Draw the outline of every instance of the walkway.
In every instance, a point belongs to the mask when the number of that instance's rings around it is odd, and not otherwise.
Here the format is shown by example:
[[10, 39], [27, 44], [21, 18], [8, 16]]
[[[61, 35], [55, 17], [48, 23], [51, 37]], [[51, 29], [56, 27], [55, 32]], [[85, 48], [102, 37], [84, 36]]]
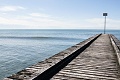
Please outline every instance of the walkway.
[[53, 77], [51, 80], [120, 80], [120, 76], [118, 62], [112, 45], [108, 34], [104, 34], [102, 35], [96, 40], [84, 51], [71, 62], [64, 68], [58, 73], [54, 76]]

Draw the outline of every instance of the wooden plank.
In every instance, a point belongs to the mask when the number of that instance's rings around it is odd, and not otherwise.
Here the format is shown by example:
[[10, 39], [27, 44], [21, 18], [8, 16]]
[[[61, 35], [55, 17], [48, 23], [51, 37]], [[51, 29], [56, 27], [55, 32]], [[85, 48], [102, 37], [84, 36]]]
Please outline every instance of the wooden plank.
[[87, 79], [92, 80], [120, 80], [120, 70], [115, 52], [112, 45], [108, 34], [104, 34], [102, 35], [95, 41], [83, 52], [71, 62], [64, 68], [58, 73], [54, 76], [53, 77], [51, 80], [54, 80], [57, 75], [57, 80], [59, 76], [59, 80], [63, 77], [67, 77], [67, 79], [70, 79], [72, 77], [77, 80], [79, 78], [83, 79], [83, 80]]

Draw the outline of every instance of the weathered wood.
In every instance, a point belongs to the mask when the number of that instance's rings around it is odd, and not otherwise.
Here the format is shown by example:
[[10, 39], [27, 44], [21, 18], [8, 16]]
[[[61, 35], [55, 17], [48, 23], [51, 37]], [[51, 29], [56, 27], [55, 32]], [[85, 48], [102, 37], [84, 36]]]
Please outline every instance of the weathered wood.
[[45, 71], [35, 78], [32, 80], [49, 80], [50, 79], [62, 69], [66, 66], [74, 59], [79, 55], [80, 55], [81, 51], [82, 52], [94, 42], [101, 34], [95, 37], [95, 38], [91, 40], [86, 44], [84, 45], [76, 51], [71, 54], [56, 64]]
[[119, 64], [120, 66], [120, 42], [114, 35], [110, 35], [112, 44], [114, 49], [116, 53]]
[[101, 36], [95, 41], [83, 52], [71, 62], [64, 68], [58, 73], [55, 75], [54, 76], [51, 80], [57, 80], [55, 79], [59, 80], [63, 79], [70, 80], [82, 80], [80, 79], [87, 80], [85, 79], [92, 80], [120, 80], [120, 71], [117, 59], [116, 60], [116, 55], [110, 40], [109, 35], [105, 34], [104, 34]]

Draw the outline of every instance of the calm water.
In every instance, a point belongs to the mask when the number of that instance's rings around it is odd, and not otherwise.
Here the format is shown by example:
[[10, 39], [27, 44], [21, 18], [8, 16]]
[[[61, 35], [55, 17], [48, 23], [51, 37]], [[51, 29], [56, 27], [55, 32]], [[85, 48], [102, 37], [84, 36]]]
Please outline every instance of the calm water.
[[[37, 63], [38, 62], [47, 58], [61, 51], [66, 49], [67, 48], [80, 42], [96, 34], [102, 33], [104, 31], [100, 30], [0, 30], [0, 80], [5, 77], [10, 76], [10, 75], [19, 71], [25, 68]], [[120, 39], [120, 30], [108, 30], [107, 33], [112, 34], [113, 34], [118, 38]]]

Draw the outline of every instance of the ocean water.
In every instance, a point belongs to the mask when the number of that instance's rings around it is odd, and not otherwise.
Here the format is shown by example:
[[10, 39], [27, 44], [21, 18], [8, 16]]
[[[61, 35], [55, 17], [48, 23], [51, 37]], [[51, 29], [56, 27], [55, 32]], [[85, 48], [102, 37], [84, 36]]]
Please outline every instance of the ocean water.
[[[61, 51], [66, 49], [71, 46], [76, 44], [96, 34], [104, 33], [103, 32], [103, 30], [67, 30], [44, 30], [34, 29], [28, 30], [22, 29], [24, 30], [19, 30], [13, 29], [15, 30], [0, 30], [0, 80], [1, 80], [5, 77], [10, 76], [10, 75], [15, 73], [30, 66], [48, 58], [53, 55]], [[107, 30], [108, 35], [109, 34], [114, 34], [119, 40], [120, 38], [120, 30]]]

